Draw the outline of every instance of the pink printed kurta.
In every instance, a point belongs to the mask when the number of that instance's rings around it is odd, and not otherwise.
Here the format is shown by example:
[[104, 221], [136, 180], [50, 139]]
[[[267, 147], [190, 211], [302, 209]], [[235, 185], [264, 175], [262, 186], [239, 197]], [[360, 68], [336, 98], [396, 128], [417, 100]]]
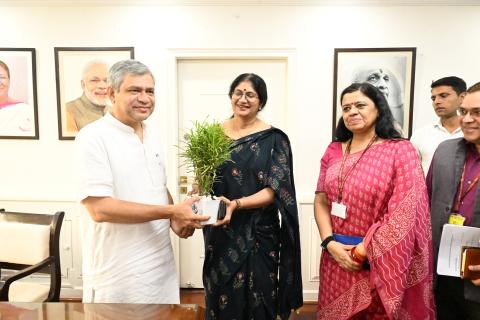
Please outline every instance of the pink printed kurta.
[[[331, 215], [333, 232], [343, 234], [363, 237], [372, 271], [346, 272], [327, 253], [323, 251], [320, 267], [320, 284], [317, 319], [347, 319], [360, 315], [386, 314], [389, 319], [435, 319], [435, 313], [432, 288], [432, 265], [431, 226], [427, 192], [423, 173], [414, 147], [406, 140], [386, 140], [372, 146], [363, 156], [348, 177], [345, 183], [342, 202], [347, 206], [347, 216], [345, 220]], [[338, 177], [342, 160], [341, 143], [335, 142], [330, 144], [322, 158], [320, 174], [316, 192], [325, 192], [330, 206], [332, 201], [336, 201], [338, 194]], [[358, 152], [348, 156], [345, 164], [344, 173], [351, 167], [363, 152]]]

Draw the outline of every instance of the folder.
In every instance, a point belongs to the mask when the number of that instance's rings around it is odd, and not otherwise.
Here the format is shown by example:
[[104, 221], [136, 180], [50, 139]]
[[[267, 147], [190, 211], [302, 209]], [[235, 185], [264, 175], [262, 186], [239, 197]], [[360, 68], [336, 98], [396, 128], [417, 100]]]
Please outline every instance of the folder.
[[460, 274], [463, 279], [469, 279], [471, 280], [480, 279], [480, 271], [471, 271], [467, 266], [474, 265], [480, 265], [480, 248], [476, 247], [462, 247], [461, 260], [461, 269]]

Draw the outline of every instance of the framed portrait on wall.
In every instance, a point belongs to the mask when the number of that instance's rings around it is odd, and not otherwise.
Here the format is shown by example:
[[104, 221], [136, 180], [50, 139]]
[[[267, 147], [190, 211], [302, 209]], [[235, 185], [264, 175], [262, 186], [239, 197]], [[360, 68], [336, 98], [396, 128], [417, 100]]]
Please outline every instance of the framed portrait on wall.
[[0, 48], [0, 139], [39, 139], [38, 116], [35, 48]]
[[101, 118], [110, 108], [111, 104], [107, 95], [107, 77], [110, 66], [119, 61], [127, 59], [134, 59], [134, 47], [54, 47], [55, 61], [55, 66], [57, 101], [58, 129], [60, 140], [73, 140], [79, 130], [89, 123]]
[[334, 86], [333, 135], [338, 122], [342, 114], [341, 108], [340, 95], [343, 90], [351, 84], [355, 82], [368, 82], [377, 87], [386, 98], [395, 120], [396, 127], [401, 130], [403, 136], [408, 139], [411, 135], [412, 125], [415, 69], [416, 53], [416, 48], [412, 47], [406, 47], [402, 48], [336, 48], [334, 59]]

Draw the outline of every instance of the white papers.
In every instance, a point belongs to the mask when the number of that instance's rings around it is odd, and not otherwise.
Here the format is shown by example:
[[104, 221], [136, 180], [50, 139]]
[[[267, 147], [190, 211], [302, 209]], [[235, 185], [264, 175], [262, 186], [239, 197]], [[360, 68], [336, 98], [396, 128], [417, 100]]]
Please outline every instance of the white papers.
[[461, 246], [467, 246], [480, 247], [480, 228], [471, 227], [449, 224], [445, 224], [443, 229], [438, 256], [437, 273], [441, 275], [460, 277], [461, 257]]

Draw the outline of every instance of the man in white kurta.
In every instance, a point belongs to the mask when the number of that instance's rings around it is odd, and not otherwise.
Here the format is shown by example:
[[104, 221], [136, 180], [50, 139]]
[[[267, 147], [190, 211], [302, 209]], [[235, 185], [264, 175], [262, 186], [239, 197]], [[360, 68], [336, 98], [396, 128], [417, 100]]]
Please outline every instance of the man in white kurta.
[[463, 136], [460, 126], [460, 121], [456, 111], [461, 104], [464, 98], [466, 89], [466, 84], [463, 79], [453, 76], [449, 76], [434, 81], [431, 85], [431, 95], [432, 105], [436, 114], [439, 118], [438, 122], [418, 129], [414, 131], [410, 139], [411, 142], [415, 147], [420, 158], [425, 176], [429, 169], [432, 158], [439, 144], [446, 140], [458, 138]]
[[179, 287], [169, 234], [170, 226], [180, 237], [189, 237], [204, 218], [194, 214], [191, 208], [194, 198], [173, 206], [166, 184], [165, 168], [158, 135], [143, 121], [154, 111], [154, 81], [151, 73], [146, 66], [136, 61], [126, 60], [112, 66], [109, 77], [109, 95], [113, 104], [112, 112], [81, 129], [75, 140], [75, 156], [79, 181], [79, 197], [85, 209], [81, 218], [81, 231], [83, 259], [83, 303], [179, 303]]

